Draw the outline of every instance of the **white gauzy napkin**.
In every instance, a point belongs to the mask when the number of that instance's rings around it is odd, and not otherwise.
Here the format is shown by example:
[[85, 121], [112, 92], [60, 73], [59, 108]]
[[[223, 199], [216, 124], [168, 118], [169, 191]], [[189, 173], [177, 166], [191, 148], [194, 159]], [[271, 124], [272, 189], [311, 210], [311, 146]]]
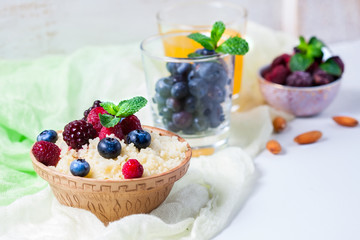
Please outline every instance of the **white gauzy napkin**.
[[54, 197], [49, 187], [36, 194], [27, 196], [19, 199], [9, 206], [0, 208], [0, 239], [7, 239], [91, 239], [209, 239], [221, 230], [236, 213], [246, 197], [251, 185], [254, 168], [251, 158], [244, 151], [237, 147], [229, 147], [209, 157], [201, 157], [192, 159], [188, 173], [176, 183], [169, 196], [164, 203], [150, 214], [144, 214], [132, 215], [110, 224], [106, 227], [90, 212], [83, 210], [60, 205]]

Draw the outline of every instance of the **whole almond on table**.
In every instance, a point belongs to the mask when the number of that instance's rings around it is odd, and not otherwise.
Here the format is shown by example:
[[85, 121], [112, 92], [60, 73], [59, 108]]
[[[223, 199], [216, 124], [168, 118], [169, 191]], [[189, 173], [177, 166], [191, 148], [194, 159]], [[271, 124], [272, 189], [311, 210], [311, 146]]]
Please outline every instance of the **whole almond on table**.
[[278, 133], [282, 131], [286, 128], [287, 124], [286, 120], [283, 118], [279, 116], [277, 117], [273, 120], [273, 123], [274, 131]]
[[358, 125], [358, 121], [354, 118], [346, 116], [334, 116], [333, 119], [337, 124], [348, 127], [354, 127]]
[[317, 141], [322, 137], [322, 133], [319, 131], [308, 131], [310, 132], [306, 132], [295, 137], [294, 140], [296, 142], [299, 144], [308, 144], [313, 143]]
[[274, 140], [269, 140], [266, 145], [266, 147], [271, 153], [276, 154], [280, 153], [282, 149], [281, 146], [278, 141]]

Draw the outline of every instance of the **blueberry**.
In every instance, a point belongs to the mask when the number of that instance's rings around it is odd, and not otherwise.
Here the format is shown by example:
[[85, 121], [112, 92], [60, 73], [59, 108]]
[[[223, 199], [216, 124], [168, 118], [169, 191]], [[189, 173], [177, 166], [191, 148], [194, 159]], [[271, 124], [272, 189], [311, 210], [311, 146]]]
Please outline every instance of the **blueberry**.
[[197, 98], [193, 96], [188, 96], [184, 101], [184, 110], [190, 113], [194, 112], [196, 110], [197, 104]]
[[37, 137], [37, 141], [45, 141], [55, 143], [57, 141], [58, 137], [57, 132], [53, 130], [45, 130], [41, 132]]
[[176, 70], [177, 74], [184, 76], [188, 75], [189, 73], [192, 69], [192, 64], [188, 63], [181, 63], [176, 67], [178, 68]]
[[184, 82], [188, 79], [183, 77], [184, 76], [178, 75], [173, 76], [169, 77], [171, 78], [173, 84], [180, 82]]
[[177, 132], [180, 131], [180, 128], [176, 127], [174, 123], [171, 121], [167, 121], [166, 125], [165, 125], [168, 130], [173, 132]]
[[126, 140], [127, 144], [133, 143], [138, 149], [145, 148], [146, 148], [150, 145], [151, 141], [151, 136], [147, 131], [138, 129], [132, 131], [126, 136]]
[[195, 53], [205, 56], [213, 55], [217, 53], [213, 50], [203, 49], [199, 49], [195, 51]]
[[177, 69], [178, 63], [168, 62], [167, 64], [166, 62], [166, 67], [170, 74], [171, 73], [172, 75], [175, 74]]
[[180, 111], [182, 106], [181, 102], [177, 99], [173, 98], [168, 98], [166, 101], [166, 107], [167, 107], [173, 111], [174, 112], [178, 112]]
[[201, 132], [207, 130], [209, 126], [209, 124], [208, 120], [204, 117], [198, 116], [199, 117], [195, 117], [193, 121], [193, 126], [196, 131]]
[[165, 106], [166, 102], [166, 98], [162, 97], [159, 93], [156, 93], [154, 97], [155, 103], [156, 103], [161, 106]]
[[220, 104], [214, 104], [212, 110], [210, 114], [210, 119], [209, 117], [210, 122], [210, 126], [211, 128], [215, 128], [219, 126], [225, 119], [225, 118], [222, 107]]
[[78, 159], [73, 161], [72, 161], [70, 165], [70, 172], [75, 176], [84, 177], [88, 174], [90, 170], [90, 166], [88, 162], [83, 159]]
[[97, 147], [99, 154], [103, 157], [107, 159], [114, 159], [121, 154], [121, 146], [120, 142], [117, 139], [108, 137], [105, 138], [104, 138], [99, 142]]
[[187, 80], [190, 81], [194, 79], [195, 77], [195, 72], [196, 74], [195, 70], [191, 70], [187, 77]]
[[216, 62], [206, 62], [199, 64], [197, 71], [197, 75], [198, 73], [199, 77], [210, 83], [217, 83], [220, 85], [224, 85], [226, 82], [228, 78], [226, 71], [224, 68], [220, 63]]
[[164, 117], [162, 118], [171, 119], [173, 112], [172, 110], [166, 107], [163, 107], [160, 111], [160, 115]]
[[172, 121], [176, 127], [178, 127], [180, 129], [185, 129], [189, 127], [192, 123], [192, 114], [184, 111], [176, 113], [175, 112], [172, 116]]
[[158, 80], [155, 87], [156, 92], [160, 94], [159, 95], [165, 98], [169, 97], [171, 93], [172, 81], [170, 78], [162, 78]]
[[171, 89], [171, 94], [173, 98], [179, 99], [184, 97], [188, 95], [189, 91], [188, 89], [188, 85], [184, 82], [178, 82], [174, 84]]
[[220, 103], [224, 101], [225, 99], [225, 89], [217, 85], [212, 85], [208, 91], [208, 92], [207, 96], [214, 101]]
[[206, 97], [205, 97], [203, 98], [202, 98], [199, 105], [197, 110], [200, 115], [209, 117], [213, 109], [213, 105], [214, 105], [210, 98]]
[[189, 91], [192, 95], [197, 97], [200, 98], [204, 96], [205, 96], [208, 91], [209, 86], [206, 81], [205, 81], [201, 78], [194, 78], [188, 83]]

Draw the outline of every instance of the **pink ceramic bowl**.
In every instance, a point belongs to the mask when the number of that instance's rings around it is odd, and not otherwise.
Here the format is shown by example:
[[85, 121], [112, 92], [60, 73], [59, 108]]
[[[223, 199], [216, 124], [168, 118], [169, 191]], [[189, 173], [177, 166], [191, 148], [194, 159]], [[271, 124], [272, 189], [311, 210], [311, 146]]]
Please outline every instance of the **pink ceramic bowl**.
[[334, 99], [339, 89], [340, 85], [341, 79], [337, 79], [337, 80], [331, 83], [325, 85], [310, 87], [294, 87], [286, 86], [274, 83], [266, 80], [261, 73], [269, 66], [265, 66], [259, 70], [258, 75], [259, 85], [263, 96], [269, 105], [275, 108], [292, 114], [299, 117], [313, 116], [319, 113], [329, 106]]

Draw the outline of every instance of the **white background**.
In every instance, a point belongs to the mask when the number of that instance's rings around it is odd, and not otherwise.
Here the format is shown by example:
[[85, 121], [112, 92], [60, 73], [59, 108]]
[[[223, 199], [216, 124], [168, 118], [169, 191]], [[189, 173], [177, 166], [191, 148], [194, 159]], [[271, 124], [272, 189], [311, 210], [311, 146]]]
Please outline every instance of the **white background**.
[[[342, 44], [331, 46], [332, 50], [343, 58], [345, 62], [345, 71], [341, 88], [335, 100], [324, 112], [317, 116], [309, 118], [298, 118], [290, 122], [287, 129], [283, 132], [273, 136], [283, 145], [284, 151], [281, 155], [273, 155], [266, 150], [254, 159], [259, 176], [251, 195], [230, 226], [217, 236], [216, 240], [229, 239], [240, 239], [263, 240], [267, 239], [286, 240], [323, 240], [356, 240], [360, 239], [360, 126], [349, 128], [338, 125], [330, 118], [335, 115], [345, 115], [352, 116], [360, 120], [360, 70], [357, 60], [360, 55], [360, 41]], [[308, 145], [299, 145], [293, 141], [294, 137], [301, 133], [313, 130], [322, 130], [323, 136], [319, 142]]]

